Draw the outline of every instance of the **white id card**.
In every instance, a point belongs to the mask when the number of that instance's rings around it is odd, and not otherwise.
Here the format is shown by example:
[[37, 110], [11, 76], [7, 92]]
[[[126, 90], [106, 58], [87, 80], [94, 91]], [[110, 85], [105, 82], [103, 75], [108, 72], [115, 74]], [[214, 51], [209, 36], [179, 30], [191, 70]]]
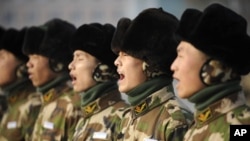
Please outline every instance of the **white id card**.
[[54, 129], [54, 124], [52, 122], [46, 121], [45, 121], [43, 125], [44, 128], [49, 129]]
[[145, 137], [143, 141], [158, 141], [158, 140], [146, 138]]
[[107, 139], [107, 133], [103, 132], [94, 132], [93, 135], [93, 137], [91, 138], [96, 139]]
[[7, 123], [7, 127], [8, 129], [12, 129], [17, 127], [17, 122], [16, 121], [12, 121]]

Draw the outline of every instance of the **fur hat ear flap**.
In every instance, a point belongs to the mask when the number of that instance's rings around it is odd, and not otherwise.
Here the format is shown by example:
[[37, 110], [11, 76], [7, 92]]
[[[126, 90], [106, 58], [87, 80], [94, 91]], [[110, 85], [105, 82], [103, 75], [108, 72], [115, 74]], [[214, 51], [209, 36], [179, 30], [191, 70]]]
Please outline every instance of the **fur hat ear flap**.
[[118, 21], [117, 28], [118, 29], [120, 30], [116, 30], [112, 39], [111, 46], [112, 51], [117, 54], [118, 54], [122, 47], [122, 43], [126, 32], [132, 21], [128, 18], [122, 18]]
[[23, 63], [19, 65], [16, 70], [16, 75], [19, 79], [20, 78], [28, 77], [28, 71], [27, 67], [25, 63]]

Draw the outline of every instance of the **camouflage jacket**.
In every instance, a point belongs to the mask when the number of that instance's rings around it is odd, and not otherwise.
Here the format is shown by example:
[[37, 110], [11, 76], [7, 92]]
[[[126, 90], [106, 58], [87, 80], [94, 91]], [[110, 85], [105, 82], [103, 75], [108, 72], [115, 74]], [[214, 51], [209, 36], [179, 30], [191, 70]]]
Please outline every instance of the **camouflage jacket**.
[[[129, 111], [124, 112], [125, 116], [124, 116], [120, 125], [117, 129], [116, 134], [115, 140], [124, 141], [148, 141], [146, 140], [153, 141], [168, 141], [172, 140], [181, 141], [184, 135], [187, 130], [188, 126], [192, 119], [192, 113], [182, 109], [178, 103], [174, 95], [172, 90], [171, 85], [164, 87], [157, 91], [153, 93], [136, 105], [131, 107]], [[190, 116], [185, 117], [186, 114]], [[189, 120], [185, 118], [190, 118]]]
[[74, 93], [72, 88], [68, 84], [69, 81], [65, 80], [51, 88], [46, 92], [42, 95], [42, 98], [43, 104], [35, 124], [33, 132], [31, 141], [64, 141], [71, 140], [76, 124], [80, 117], [80, 97], [78, 94]]
[[22, 141], [26, 138], [31, 135], [33, 129], [34, 123], [37, 117], [39, 109], [40, 109], [41, 103], [40, 95], [35, 92], [35, 89], [30, 81], [26, 81], [23, 83], [21, 83], [17, 86], [13, 87], [14, 91], [11, 90], [7, 95], [8, 106], [8, 110], [5, 113], [2, 119], [0, 129], [0, 140], [3, 141]]
[[74, 136], [73, 141], [101, 141], [105, 140], [110, 141], [112, 136], [112, 134], [114, 131], [114, 126], [119, 122], [121, 118], [122, 112], [118, 111], [120, 110], [122, 111], [127, 105], [121, 98], [121, 96], [118, 90], [119, 89], [113, 89], [108, 92], [103, 94], [102, 96], [91, 102], [85, 106], [82, 107], [83, 116], [79, 122], [78, 123]]
[[[209, 104], [206, 107], [196, 111], [195, 116], [195, 120], [194, 124], [193, 124], [185, 135], [184, 138], [185, 141], [229, 141], [230, 139], [230, 125], [250, 125], [250, 107], [246, 106], [244, 94], [240, 89], [236, 88], [238, 87], [230, 86], [232, 87], [223, 88], [220, 90], [216, 89], [217, 93], [213, 93], [213, 95], [219, 97], [224, 91], [226, 95], [226, 96]], [[211, 100], [211, 98], [207, 98], [205, 95], [201, 96], [202, 99], [206, 99], [206, 101]], [[228, 94], [227, 93], [231, 91], [233, 92]], [[206, 103], [204, 100], [202, 103]], [[211, 93], [210, 92], [210, 97], [211, 97]], [[208, 92], [208, 90], [205, 91]]]
[[0, 93], [0, 122], [1, 120], [3, 115], [7, 109], [7, 100], [5, 95], [1, 95]]

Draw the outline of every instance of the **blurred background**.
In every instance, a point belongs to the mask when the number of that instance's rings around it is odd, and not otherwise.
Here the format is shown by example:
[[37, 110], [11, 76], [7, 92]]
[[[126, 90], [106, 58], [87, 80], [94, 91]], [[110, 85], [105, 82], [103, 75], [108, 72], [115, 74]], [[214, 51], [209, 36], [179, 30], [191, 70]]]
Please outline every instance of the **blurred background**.
[[[92, 22], [109, 23], [116, 25], [117, 21], [122, 17], [126, 17], [133, 18], [140, 12], [145, 8], [154, 7], [161, 7], [165, 10], [174, 14], [179, 18], [183, 12], [187, 8], [196, 8], [202, 10], [208, 5], [212, 3], [217, 2], [222, 4], [232, 9], [243, 16], [250, 22], [250, 10], [249, 12], [250, 0], [0, 0], [0, 25], [1, 25], [7, 28], [11, 27], [20, 28], [27, 26], [37, 25], [42, 24], [52, 18], [61, 18], [70, 22], [74, 24], [78, 27], [84, 23]], [[250, 31], [248, 28], [248, 34]]]
[[[78, 27], [83, 24], [93, 22], [117, 24], [118, 20], [122, 17], [134, 18], [138, 13], [147, 8], [155, 7], [157, 8], [161, 7], [165, 10], [173, 14], [179, 19], [185, 9], [190, 8], [194, 8], [202, 10], [208, 5], [215, 2], [220, 3], [233, 10], [247, 19], [249, 27], [250, 19], [250, 0], [0, 0], [0, 26], [3, 26], [5, 28], [9, 28], [13, 27], [18, 29], [34, 25], [40, 25], [53, 18], [60, 18], [68, 21]], [[180, 100], [192, 110], [193, 110], [193, 105], [186, 100]], [[246, 87], [250, 92], [250, 80], [248, 76], [248, 79], [244, 79]], [[250, 30], [248, 26], [248, 33], [250, 33]], [[125, 98], [127, 97], [123, 95]]]

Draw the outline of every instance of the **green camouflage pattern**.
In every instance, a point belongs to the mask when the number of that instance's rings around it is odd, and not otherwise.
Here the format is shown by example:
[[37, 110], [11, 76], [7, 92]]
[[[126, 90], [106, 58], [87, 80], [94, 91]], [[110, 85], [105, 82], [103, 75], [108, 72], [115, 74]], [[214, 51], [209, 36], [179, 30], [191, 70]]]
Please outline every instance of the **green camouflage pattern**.
[[79, 120], [73, 139], [73, 141], [105, 141], [103, 140], [109, 141], [111, 140], [115, 125], [121, 120], [122, 112], [119, 111], [121, 111], [128, 106], [121, 98], [121, 95], [117, 89], [115, 89], [105, 94], [87, 105], [82, 107], [83, 117]]
[[33, 130], [34, 123], [36, 119], [41, 105], [41, 101], [40, 96], [39, 94], [34, 91], [36, 91], [34, 87], [33, 88], [32, 83], [28, 82], [30, 83], [25, 83], [20, 85], [26, 86], [21, 89], [19, 89], [7, 95], [8, 106], [8, 110], [5, 113], [2, 119], [0, 129], [0, 141], [22, 141], [27, 139], [31, 134]]
[[48, 90], [42, 97], [43, 104], [42, 106], [34, 127], [34, 131], [33, 132], [31, 141], [67, 141], [71, 140], [76, 124], [80, 117], [80, 98], [79, 94], [73, 92], [73, 88], [69, 86], [67, 81], [66, 81], [55, 87]]
[[195, 122], [187, 132], [184, 137], [184, 141], [229, 141], [230, 139], [230, 125], [250, 125], [250, 107], [246, 106], [244, 94], [241, 91], [240, 93], [236, 93], [228, 96], [212, 104], [202, 111], [197, 111], [195, 115]]
[[180, 107], [179, 103], [177, 101], [171, 88], [168, 86], [164, 87], [150, 95], [135, 106], [133, 106], [128, 110], [124, 112], [125, 115], [122, 120], [119, 126], [117, 126], [115, 135], [114, 140], [121, 141], [148, 141], [146, 140], [155, 141], [182, 141], [184, 135], [187, 130], [189, 125], [193, 119], [192, 117], [192, 113]]

